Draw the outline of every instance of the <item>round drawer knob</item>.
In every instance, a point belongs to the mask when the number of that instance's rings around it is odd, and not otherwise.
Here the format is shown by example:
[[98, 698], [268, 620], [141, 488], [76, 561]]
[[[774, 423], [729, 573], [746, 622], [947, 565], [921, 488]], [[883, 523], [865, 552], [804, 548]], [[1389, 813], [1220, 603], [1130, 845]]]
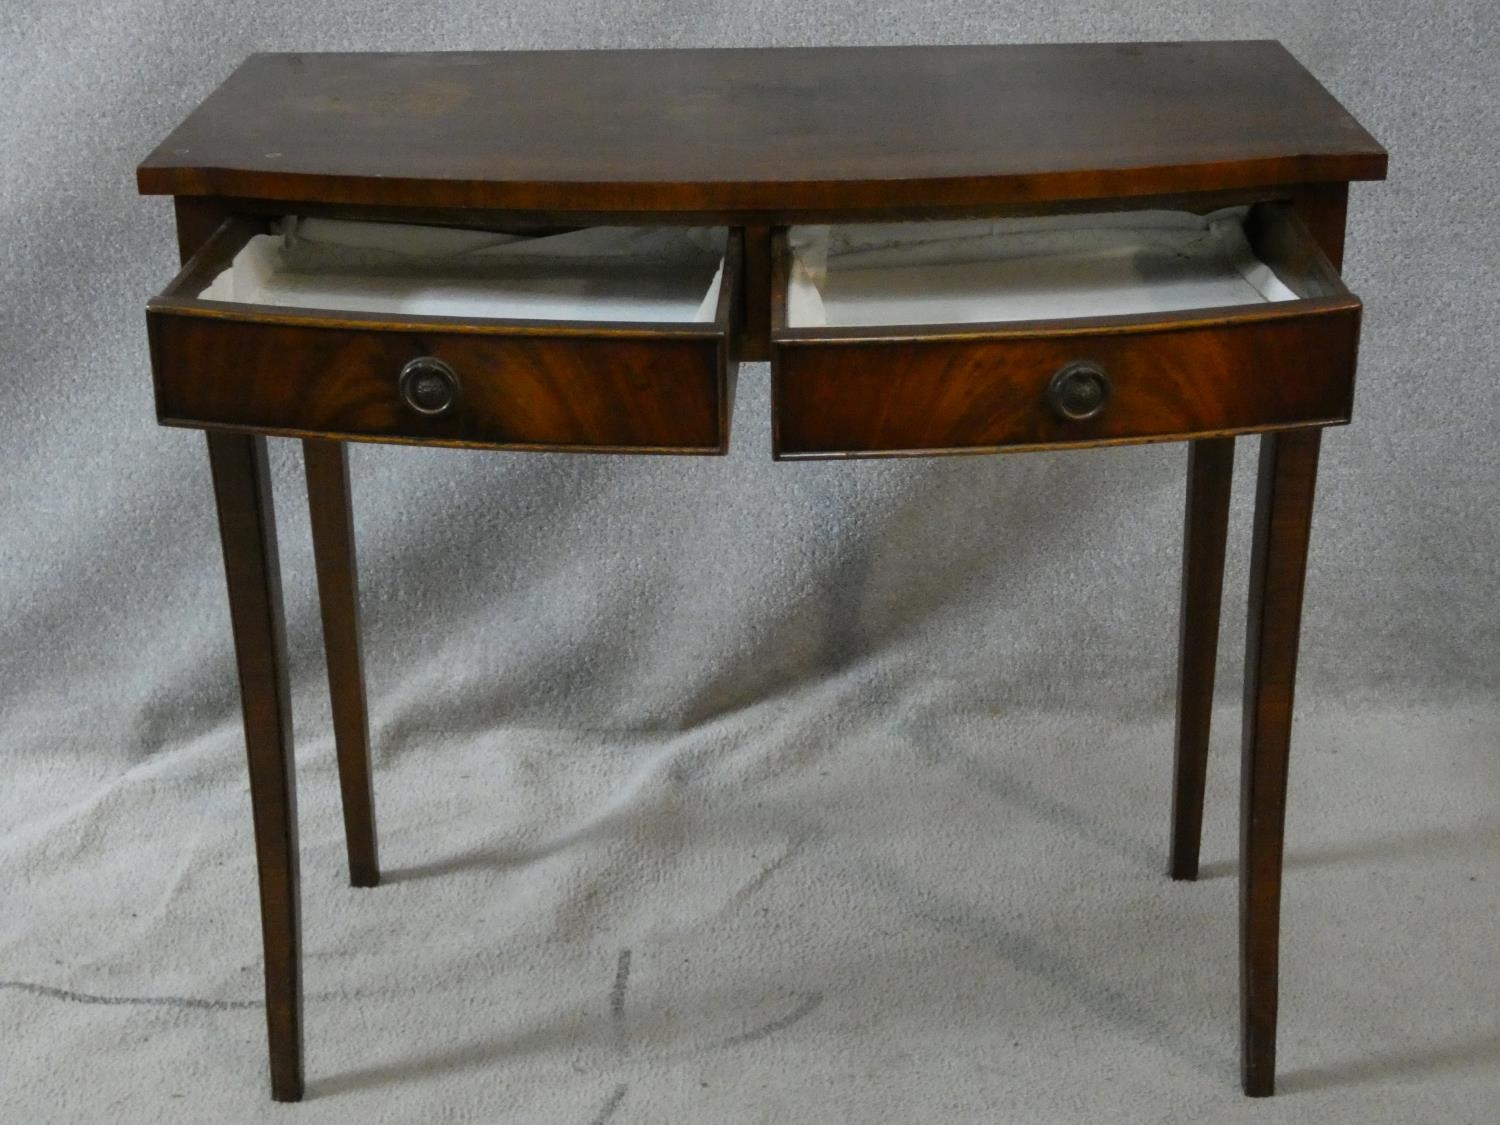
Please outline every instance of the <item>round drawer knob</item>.
[[409, 362], [401, 369], [398, 382], [399, 393], [407, 405], [417, 412], [427, 415], [440, 415], [450, 410], [456, 401], [458, 393], [458, 379], [453, 369], [443, 361], [432, 357], [420, 357]]
[[1107, 405], [1112, 390], [1110, 379], [1103, 369], [1091, 362], [1074, 362], [1063, 367], [1052, 377], [1047, 390], [1047, 399], [1053, 410], [1062, 418], [1073, 421], [1084, 421], [1097, 417]]

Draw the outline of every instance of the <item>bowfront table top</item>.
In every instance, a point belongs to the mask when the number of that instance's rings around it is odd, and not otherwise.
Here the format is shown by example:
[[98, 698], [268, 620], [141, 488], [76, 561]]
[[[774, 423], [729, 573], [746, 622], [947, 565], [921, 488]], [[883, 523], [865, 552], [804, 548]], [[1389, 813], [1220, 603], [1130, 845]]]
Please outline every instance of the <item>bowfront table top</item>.
[[272, 54], [252, 56], [144, 161], [138, 187], [147, 193], [466, 209], [735, 212], [964, 207], [1384, 178], [1386, 152], [1279, 43], [1249, 41], [1199, 43], [394, 54]]
[[1259, 459], [1247, 612], [1241, 783], [1240, 958], [1242, 1088], [1262, 1097], [1274, 1090], [1283, 826], [1303, 585], [1322, 429], [1351, 419], [1362, 306], [1340, 279], [1350, 181], [1384, 178], [1387, 153], [1277, 42], [1205, 43], [656, 51], [255, 55], [238, 69], [138, 167], [141, 192], [173, 195], [182, 270], [146, 308], [158, 421], [206, 431], [239, 672], [260, 885], [272, 1096], [303, 1096], [301, 929], [292, 726], [267, 436], [302, 438], [351, 883], [379, 885], [346, 442], [377, 441], [521, 451], [721, 454], [729, 445], [737, 362], [770, 359], [772, 454], [791, 459], [978, 453], [1162, 441], [1188, 443], [1169, 875], [1191, 881], [1198, 867], [1235, 437], [1256, 435]]

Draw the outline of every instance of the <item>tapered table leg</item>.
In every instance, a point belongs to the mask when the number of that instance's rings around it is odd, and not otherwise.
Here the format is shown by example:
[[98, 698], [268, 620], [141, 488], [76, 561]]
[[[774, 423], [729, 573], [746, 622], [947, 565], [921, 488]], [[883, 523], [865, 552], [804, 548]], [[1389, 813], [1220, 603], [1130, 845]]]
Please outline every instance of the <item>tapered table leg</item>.
[[1268, 1096], [1274, 1092], [1277, 1015], [1280, 900], [1289, 745], [1304, 581], [1321, 433], [1315, 428], [1262, 436], [1251, 559], [1243, 725], [1240, 895], [1243, 1089], [1250, 1096]]
[[335, 737], [351, 885], [359, 887], [378, 886], [379, 872], [366, 695], [361, 646], [358, 585], [347, 452], [344, 443], [310, 438], [302, 442]]
[[299, 876], [293, 748], [280, 578], [273, 505], [264, 438], [211, 432], [207, 438], [219, 521], [242, 701], [260, 891], [272, 1097], [279, 1101], [297, 1101], [303, 1094]]
[[1185, 519], [1179, 630], [1180, 634], [1169, 872], [1172, 879], [1191, 880], [1198, 876], [1205, 779], [1213, 700], [1234, 450], [1234, 438], [1197, 440], [1190, 444]]

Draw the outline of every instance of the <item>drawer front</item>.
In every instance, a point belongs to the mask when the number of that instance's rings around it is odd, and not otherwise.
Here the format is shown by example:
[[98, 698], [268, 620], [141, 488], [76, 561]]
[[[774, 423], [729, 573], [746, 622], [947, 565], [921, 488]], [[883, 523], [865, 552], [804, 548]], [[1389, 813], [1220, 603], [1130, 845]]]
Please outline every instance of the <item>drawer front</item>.
[[698, 324], [598, 324], [410, 318], [226, 304], [187, 297], [244, 243], [246, 229], [227, 224], [170, 288], [147, 307], [158, 416], [162, 424], [344, 439], [542, 450], [718, 454], [726, 450], [734, 373], [731, 339], [739, 292], [740, 236], [730, 237], [715, 322]]
[[1001, 323], [858, 327], [788, 327], [787, 307], [792, 256], [783, 230], [773, 242], [773, 446], [778, 459], [964, 452], [1176, 440], [1348, 422], [1351, 413], [1361, 309], [1291, 207], [1265, 202], [1249, 210], [1245, 230], [1254, 252], [1296, 297], [1257, 304], [1143, 314]]
[[[1141, 325], [1121, 328], [943, 335], [919, 333], [899, 338], [805, 338], [773, 340], [774, 445], [777, 458], [912, 454], [1180, 439], [1347, 421], [1350, 415], [1360, 313], [1357, 304], [1189, 327]], [[1081, 370], [1103, 373], [1107, 394], [1096, 415], [1085, 418], [1068, 417], [1055, 401], [1054, 380]]]
[[[150, 328], [159, 420], [168, 425], [240, 428], [271, 433], [512, 448], [718, 453], [725, 449], [728, 424], [725, 342], [712, 336], [680, 338], [577, 337], [317, 326], [152, 314]], [[403, 397], [399, 381], [408, 364], [428, 357], [447, 365], [457, 385], [451, 407], [437, 415], [421, 413]]]

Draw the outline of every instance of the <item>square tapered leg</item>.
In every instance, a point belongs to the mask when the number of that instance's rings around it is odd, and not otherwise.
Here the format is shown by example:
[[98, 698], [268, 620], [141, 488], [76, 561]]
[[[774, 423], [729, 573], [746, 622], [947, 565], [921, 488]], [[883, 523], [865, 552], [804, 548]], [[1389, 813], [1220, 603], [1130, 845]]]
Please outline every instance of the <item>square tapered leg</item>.
[[299, 870], [292, 732], [282, 603], [274, 512], [264, 438], [211, 432], [207, 437], [223, 552], [240, 687], [249, 771], [262, 920], [266, 1004], [272, 1095], [278, 1101], [299, 1101], [303, 1092], [302, 1002]]
[[1198, 873], [1207, 757], [1212, 713], [1234, 451], [1234, 438], [1197, 440], [1190, 444], [1184, 535], [1174, 768], [1169, 873], [1174, 880], [1194, 880]]
[[1262, 436], [1251, 559], [1243, 718], [1240, 887], [1243, 1089], [1253, 1097], [1274, 1093], [1277, 1016], [1280, 900], [1289, 749], [1304, 582], [1321, 433], [1312, 428]]
[[310, 439], [302, 442], [336, 749], [351, 885], [371, 888], [379, 883], [379, 871], [365, 681], [362, 657], [358, 583], [347, 450], [342, 442]]

